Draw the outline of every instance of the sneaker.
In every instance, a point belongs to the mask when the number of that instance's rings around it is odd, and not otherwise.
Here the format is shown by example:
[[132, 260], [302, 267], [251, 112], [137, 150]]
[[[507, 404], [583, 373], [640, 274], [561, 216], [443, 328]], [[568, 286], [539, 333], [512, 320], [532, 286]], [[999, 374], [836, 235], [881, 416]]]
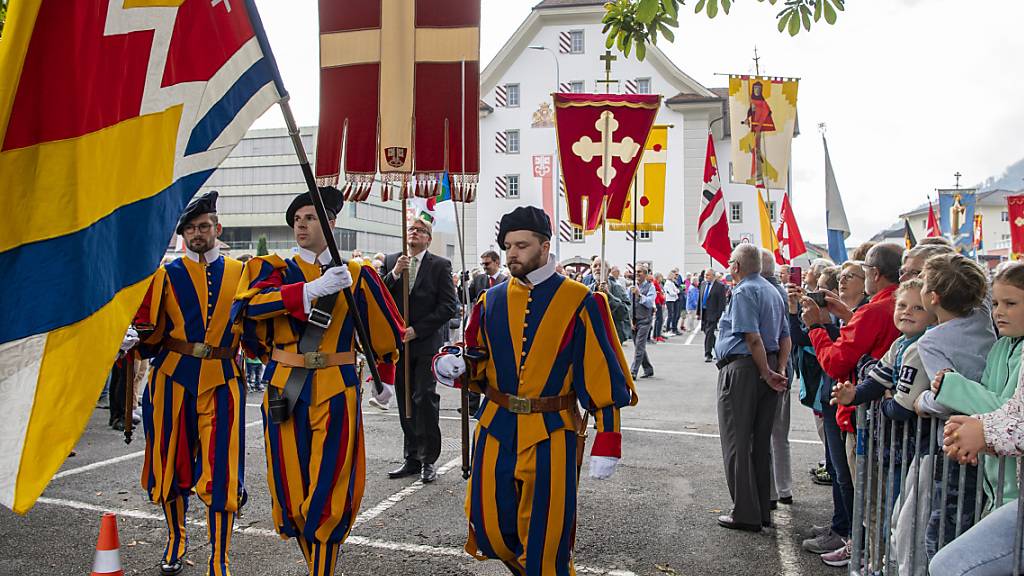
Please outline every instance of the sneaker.
[[829, 529], [828, 532], [814, 538], [807, 539], [802, 542], [802, 548], [807, 551], [819, 555], [832, 552], [845, 546], [846, 542], [843, 538]]
[[808, 470], [809, 475], [812, 477], [816, 476], [820, 472], [826, 470], [826, 466], [824, 461], [820, 461], [818, 464], [811, 466]]
[[831, 525], [828, 524], [820, 526], [816, 525], [812, 525], [810, 532], [812, 538], [816, 538], [823, 535], [828, 533], [831, 529]]
[[852, 539], [845, 541], [845, 545], [832, 552], [820, 555], [823, 562], [827, 565], [834, 567], [844, 567], [849, 564], [852, 551]]
[[811, 479], [816, 484], [822, 485], [826, 485], [830, 486], [832, 483], [832, 479], [827, 470], [822, 470]]

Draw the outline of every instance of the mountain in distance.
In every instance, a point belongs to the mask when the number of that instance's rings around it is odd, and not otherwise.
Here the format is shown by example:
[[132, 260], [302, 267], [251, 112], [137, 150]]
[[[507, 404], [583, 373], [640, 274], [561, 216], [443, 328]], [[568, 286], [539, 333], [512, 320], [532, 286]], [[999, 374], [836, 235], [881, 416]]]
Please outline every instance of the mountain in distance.
[[1019, 190], [1024, 188], [1024, 158], [1006, 168], [1002, 175], [997, 177], [993, 176], [986, 179], [980, 184], [976, 185], [979, 190], [984, 191], [997, 189], [1012, 190]]

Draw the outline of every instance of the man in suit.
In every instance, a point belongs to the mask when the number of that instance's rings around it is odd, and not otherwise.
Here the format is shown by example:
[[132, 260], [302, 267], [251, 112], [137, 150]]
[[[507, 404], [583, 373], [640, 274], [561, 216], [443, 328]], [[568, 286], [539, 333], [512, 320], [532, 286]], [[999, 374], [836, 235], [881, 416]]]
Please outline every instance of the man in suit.
[[[499, 254], [495, 251], [489, 250], [480, 255], [480, 263], [483, 273], [475, 275], [468, 286], [469, 302], [469, 308], [470, 312], [481, 294], [490, 288], [500, 285], [508, 280], [509, 276], [501, 271], [501, 263]], [[474, 415], [478, 410], [481, 398], [480, 393], [469, 391], [469, 406], [470, 414]]]
[[704, 342], [705, 362], [712, 362], [712, 355], [716, 342], [716, 331], [726, 303], [726, 287], [717, 280], [717, 274], [710, 269], [705, 272], [704, 280], [701, 284], [698, 303], [698, 315], [701, 321], [701, 326], [705, 336]]
[[[392, 479], [419, 474], [423, 482], [432, 482], [437, 478], [434, 465], [441, 451], [441, 435], [439, 425], [439, 397], [431, 368], [432, 359], [444, 342], [448, 321], [455, 317], [457, 310], [457, 300], [450, 261], [427, 251], [432, 239], [432, 224], [418, 218], [410, 223], [408, 230], [408, 254], [394, 253], [385, 257], [384, 269], [389, 271], [384, 278], [384, 282], [405, 318], [407, 327], [402, 341], [410, 343], [408, 357], [402, 353], [397, 366], [396, 393], [403, 431], [405, 461], [402, 467], [388, 473]], [[409, 274], [409, 310], [403, 309], [402, 274]], [[405, 395], [411, 392], [412, 414], [406, 414]], [[405, 365], [408, 361], [411, 382], [405, 382]]]

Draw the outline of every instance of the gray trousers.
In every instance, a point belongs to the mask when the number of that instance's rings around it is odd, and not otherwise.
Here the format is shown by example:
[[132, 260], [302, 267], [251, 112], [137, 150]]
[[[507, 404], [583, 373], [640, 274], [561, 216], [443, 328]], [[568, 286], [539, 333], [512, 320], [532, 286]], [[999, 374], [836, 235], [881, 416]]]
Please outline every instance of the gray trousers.
[[640, 368], [644, 368], [644, 373], [653, 373], [654, 369], [650, 361], [646, 350], [649, 336], [652, 326], [651, 319], [637, 320], [637, 327], [635, 331], [633, 340], [635, 348], [634, 359], [631, 369], [632, 374], [637, 375]]
[[779, 394], [779, 398], [771, 437], [772, 455], [771, 500], [777, 500], [783, 497], [792, 497], [792, 487], [791, 452], [789, 439], [791, 407], [790, 389], [783, 393]]
[[[762, 380], [752, 358], [746, 357], [731, 362], [720, 370], [718, 382], [718, 417], [725, 473], [730, 494], [734, 504], [732, 515], [734, 522], [759, 526], [771, 519], [769, 506], [772, 458], [771, 453], [771, 437], [779, 395]], [[769, 363], [774, 361], [775, 355], [769, 353]]]

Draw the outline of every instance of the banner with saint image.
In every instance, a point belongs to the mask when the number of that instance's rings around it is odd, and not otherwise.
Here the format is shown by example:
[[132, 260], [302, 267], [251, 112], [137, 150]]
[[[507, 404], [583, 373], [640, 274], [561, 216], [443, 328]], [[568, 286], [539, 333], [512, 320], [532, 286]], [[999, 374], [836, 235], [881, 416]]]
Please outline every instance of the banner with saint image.
[[976, 191], [972, 189], [938, 189], [939, 199], [939, 222], [941, 233], [952, 241], [959, 253], [970, 254], [974, 249], [974, 224]]
[[788, 171], [791, 154], [791, 144], [795, 129], [798, 79], [741, 75], [729, 77], [729, 106], [732, 162], [731, 181], [735, 183], [754, 185], [762, 184], [766, 188], [787, 188]]

